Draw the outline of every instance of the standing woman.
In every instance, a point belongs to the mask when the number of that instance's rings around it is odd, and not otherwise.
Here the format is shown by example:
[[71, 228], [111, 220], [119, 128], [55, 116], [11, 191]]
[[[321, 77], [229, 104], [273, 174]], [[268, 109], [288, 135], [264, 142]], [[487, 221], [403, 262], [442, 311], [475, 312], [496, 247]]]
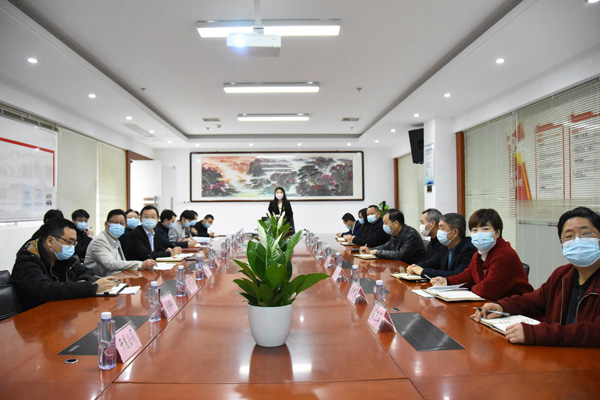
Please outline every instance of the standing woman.
[[276, 187], [274, 195], [274, 199], [269, 203], [268, 212], [277, 215], [283, 214], [290, 226], [292, 234], [295, 233], [295, 229], [293, 217], [293, 211], [290, 203], [286, 196], [283, 187]]

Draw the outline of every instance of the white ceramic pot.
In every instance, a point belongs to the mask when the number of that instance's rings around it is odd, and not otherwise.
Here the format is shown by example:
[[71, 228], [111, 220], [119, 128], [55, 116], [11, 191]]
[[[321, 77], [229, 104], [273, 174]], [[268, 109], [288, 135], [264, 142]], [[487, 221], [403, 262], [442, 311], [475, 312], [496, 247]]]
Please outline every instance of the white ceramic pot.
[[248, 304], [248, 312], [251, 331], [255, 341], [259, 346], [268, 347], [276, 347], [285, 344], [290, 330], [292, 314], [292, 304], [284, 306], [274, 307], [261, 307]]

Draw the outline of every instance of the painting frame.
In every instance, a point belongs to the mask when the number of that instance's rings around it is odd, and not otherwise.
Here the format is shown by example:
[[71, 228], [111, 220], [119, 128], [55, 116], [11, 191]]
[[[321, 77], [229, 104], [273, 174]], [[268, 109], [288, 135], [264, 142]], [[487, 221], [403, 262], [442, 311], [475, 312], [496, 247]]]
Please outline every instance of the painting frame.
[[262, 202], [272, 200], [274, 188], [280, 185], [286, 189], [286, 196], [292, 201], [364, 201], [364, 155], [363, 151], [244, 151], [235, 152], [190, 152], [190, 203], [209, 202]]

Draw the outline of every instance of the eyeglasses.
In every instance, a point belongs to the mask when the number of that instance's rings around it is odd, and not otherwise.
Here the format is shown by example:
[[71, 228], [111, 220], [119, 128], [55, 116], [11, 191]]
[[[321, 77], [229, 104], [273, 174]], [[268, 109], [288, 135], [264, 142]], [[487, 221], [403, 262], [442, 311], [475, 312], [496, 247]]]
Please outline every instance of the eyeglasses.
[[69, 241], [61, 237], [51, 236], [55, 239], [61, 240], [65, 242], [67, 246], [68, 245], [71, 246], [76, 246], [78, 242], [76, 240], [74, 241]]
[[[573, 240], [577, 237], [575, 233], [567, 233], [561, 238], [561, 242], [563, 243], [568, 241]], [[581, 233], [580, 238], [594, 238], [596, 237], [595, 233], [591, 231], [589, 231]]]

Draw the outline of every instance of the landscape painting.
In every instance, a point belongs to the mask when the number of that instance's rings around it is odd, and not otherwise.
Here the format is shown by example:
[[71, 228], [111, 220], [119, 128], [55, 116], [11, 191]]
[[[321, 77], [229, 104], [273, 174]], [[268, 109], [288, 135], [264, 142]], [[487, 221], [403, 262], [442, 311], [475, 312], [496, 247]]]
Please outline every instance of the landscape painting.
[[232, 153], [194, 153], [190, 153], [190, 185], [191, 201], [263, 201], [273, 199], [275, 187], [283, 187], [289, 200], [363, 200], [363, 152], [275, 152], [253, 153], [248, 152]]

